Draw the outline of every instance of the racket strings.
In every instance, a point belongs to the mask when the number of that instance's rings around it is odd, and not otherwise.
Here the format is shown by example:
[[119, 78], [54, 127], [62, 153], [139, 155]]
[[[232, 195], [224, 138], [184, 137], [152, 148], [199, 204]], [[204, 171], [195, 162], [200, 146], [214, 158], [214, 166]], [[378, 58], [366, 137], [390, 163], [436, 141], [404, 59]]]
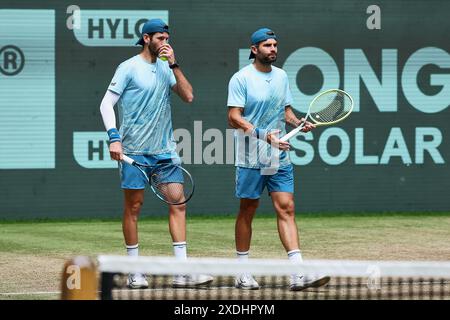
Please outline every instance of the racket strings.
[[333, 93], [334, 97], [329, 95], [325, 95], [319, 99], [315, 101], [311, 111], [311, 117], [315, 122], [324, 123], [336, 121], [342, 118], [351, 112], [351, 108], [352, 104], [349, 98], [343, 94], [339, 94]]
[[154, 192], [159, 197], [164, 201], [170, 204], [180, 204], [184, 203], [189, 199], [193, 192], [193, 184], [192, 179], [187, 172], [177, 165], [169, 164], [162, 165], [158, 165], [152, 172], [150, 178], [150, 182]]

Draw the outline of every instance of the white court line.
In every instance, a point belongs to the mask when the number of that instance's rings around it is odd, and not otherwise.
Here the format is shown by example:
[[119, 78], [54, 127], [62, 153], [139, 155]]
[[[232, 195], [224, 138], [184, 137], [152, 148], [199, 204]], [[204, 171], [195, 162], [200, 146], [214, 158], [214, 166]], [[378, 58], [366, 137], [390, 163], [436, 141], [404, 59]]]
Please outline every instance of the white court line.
[[53, 294], [60, 294], [61, 292], [57, 291], [59, 292], [16, 292], [4, 293], [0, 293], [0, 295], [36, 295]]

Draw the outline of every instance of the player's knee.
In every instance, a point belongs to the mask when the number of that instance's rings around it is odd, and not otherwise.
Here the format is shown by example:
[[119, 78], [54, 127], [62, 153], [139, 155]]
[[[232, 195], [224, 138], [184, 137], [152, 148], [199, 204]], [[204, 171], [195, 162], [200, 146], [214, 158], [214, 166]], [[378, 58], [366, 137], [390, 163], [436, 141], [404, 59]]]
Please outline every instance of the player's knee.
[[250, 202], [252, 203], [248, 203], [241, 205], [240, 211], [244, 214], [249, 215], [253, 215], [256, 211], [259, 205], [259, 202]]
[[290, 201], [285, 201], [279, 204], [278, 207], [278, 212], [282, 217], [289, 218], [294, 216], [295, 214], [295, 208], [294, 201]]
[[141, 210], [143, 204], [144, 203], [140, 201], [136, 201], [127, 206], [127, 208], [126, 213], [127, 213], [132, 216], [137, 217], [139, 214]]

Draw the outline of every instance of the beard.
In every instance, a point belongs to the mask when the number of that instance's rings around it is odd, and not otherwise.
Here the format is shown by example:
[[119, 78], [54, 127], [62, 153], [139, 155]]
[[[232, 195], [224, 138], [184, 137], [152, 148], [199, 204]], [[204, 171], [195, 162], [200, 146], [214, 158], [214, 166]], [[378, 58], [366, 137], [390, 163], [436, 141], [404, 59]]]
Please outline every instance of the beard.
[[148, 46], [148, 50], [150, 54], [154, 56], [158, 56], [158, 50], [152, 46], [151, 42]]
[[277, 60], [277, 54], [276, 54], [272, 56], [267, 55], [267, 56], [260, 57], [256, 57], [256, 58], [260, 63], [265, 65], [269, 65], [273, 63]]

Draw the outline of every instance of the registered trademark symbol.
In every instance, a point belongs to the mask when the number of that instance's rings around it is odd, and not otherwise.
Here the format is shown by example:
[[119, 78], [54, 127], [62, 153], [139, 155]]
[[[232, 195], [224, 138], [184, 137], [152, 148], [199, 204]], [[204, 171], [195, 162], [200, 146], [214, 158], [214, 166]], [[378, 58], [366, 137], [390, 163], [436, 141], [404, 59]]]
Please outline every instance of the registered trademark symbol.
[[0, 48], [0, 72], [7, 76], [11, 76], [16, 75], [21, 72], [24, 66], [25, 62], [25, 58], [23, 53], [21, 49], [16, 46], [12, 45], [8, 45]]

